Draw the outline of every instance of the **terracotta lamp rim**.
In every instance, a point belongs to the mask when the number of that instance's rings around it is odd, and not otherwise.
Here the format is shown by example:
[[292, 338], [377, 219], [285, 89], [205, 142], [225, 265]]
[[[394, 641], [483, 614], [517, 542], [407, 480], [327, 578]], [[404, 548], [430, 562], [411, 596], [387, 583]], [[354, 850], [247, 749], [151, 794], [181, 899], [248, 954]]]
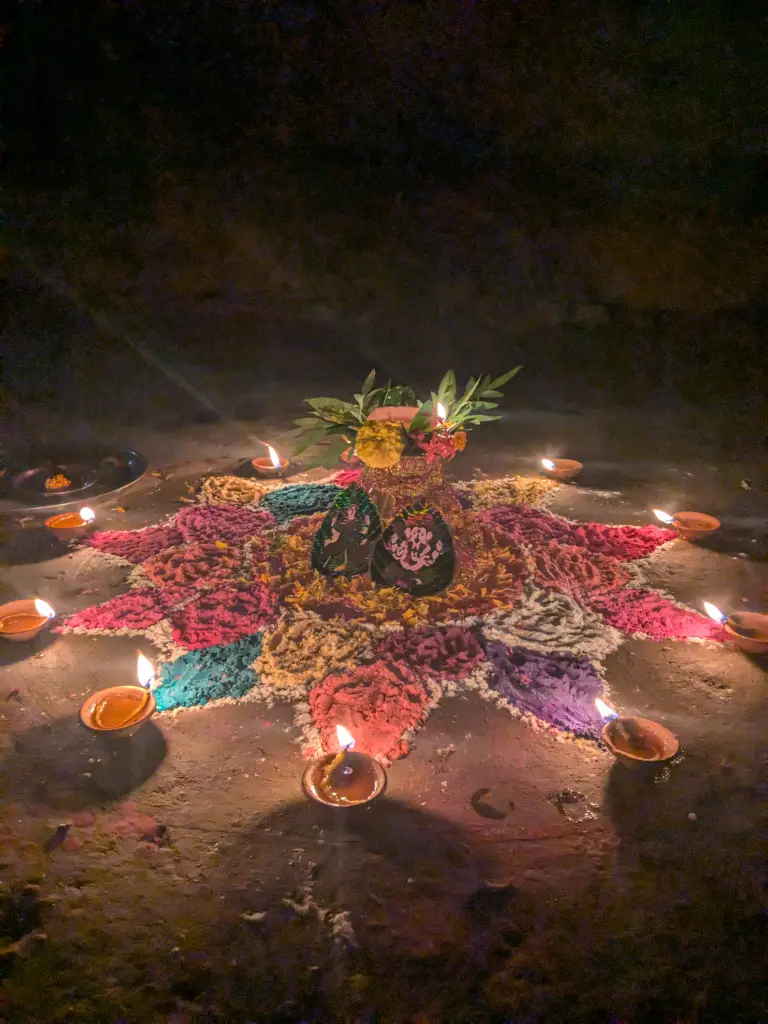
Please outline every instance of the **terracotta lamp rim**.
[[337, 753], [327, 753], [312, 761], [305, 770], [302, 776], [302, 787], [307, 797], [322, 806], [333, 809], [348, 810], [367, 806], [383, 795], [387, 787], [387, 775], [382, 765], [374, 758], [367, 754], [355, 751], [353, 756], [364, 759], [372, 767], [375, 779], [375, 787], [370, 795], [364, 799], [346, 803], [324, 798], [322, 793], [313, 781], [313, 775], [321, 769], [330, 765], [337, 756]]
[[679, 740], [668, 728], [655, 721], [635, 716], [627, 716], [625, 720], [631, 720], [660, 743], [661, 747], [658, 757], [650, 758], [639, 755], [616, 745], [612, 734], [617, 722], [623, 720], [625, 716], [619, 716], [606, 722], [601, 733], [601, 739], [618, 761], [630, 765], [639, 765], [656, 766], [665, 764], [677, 755], [680, 747]]
[[120, 726], [112, 727], [100, 726], [95, 720], [95, 710], [97, 705], [109, 695], [116, 695], [121, 692], [130, 691], [132, 695], [138, 690], [143, 698], [147, 692], [146, 688], [136, 684], [127, 684], [108, 687], [93, 693], [84, 701], [80, 709], [79, 715], [81, 723], [89, 730], [100, 735], [128, 736], [148, 721], [156, 711], [156, 700], [153, 694], [149, 692], [147, 702], [141, 712]]
[[4, 620], [19, 616], [34, 616], [38, 621], [28, 629], [10, 631], [0, 628], [0, 638], [13, 642], [18, 642], [30, 640], [36, 636], [52, 621], [52, 617], [42, 616], [36, 611], [34, 599], [21, 599], [0, 605], [0, 624]]

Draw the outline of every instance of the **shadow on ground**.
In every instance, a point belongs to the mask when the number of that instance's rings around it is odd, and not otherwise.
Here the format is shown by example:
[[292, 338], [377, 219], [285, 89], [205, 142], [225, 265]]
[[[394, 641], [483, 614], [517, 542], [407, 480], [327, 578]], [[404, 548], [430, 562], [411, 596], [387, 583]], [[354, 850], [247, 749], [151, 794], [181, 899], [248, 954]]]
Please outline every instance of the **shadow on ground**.
[[95, 736], [83, 727], [75, 713], [67, 717], [35, 724], [26, 730], [13, 735], [9, 750], [0, 764], [0, 777], [10, 789], [11, 779], [14, 791], [22, 798], [43, 807], [65, 811], [76, 811], [103, 803], [105, 799], [123, 797], [140, 786], [155, 773], [166, 757], [168, 750], [166, 738], [153, 722], [149, 722], [130, 738], [113, 740]]

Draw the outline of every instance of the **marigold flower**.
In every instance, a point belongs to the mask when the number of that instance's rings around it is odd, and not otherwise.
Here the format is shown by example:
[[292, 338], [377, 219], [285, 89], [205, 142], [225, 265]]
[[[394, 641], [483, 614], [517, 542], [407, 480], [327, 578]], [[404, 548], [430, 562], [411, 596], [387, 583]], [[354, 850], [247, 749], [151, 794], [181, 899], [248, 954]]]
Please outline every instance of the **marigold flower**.
[[358, 431], [355, 443], [355, 450], [357, 455], [366, 465], [379, 469], [388, 469], [397, 464], [404, 449], [404, 441], [401, 425], [391, 421], [368, 421]]

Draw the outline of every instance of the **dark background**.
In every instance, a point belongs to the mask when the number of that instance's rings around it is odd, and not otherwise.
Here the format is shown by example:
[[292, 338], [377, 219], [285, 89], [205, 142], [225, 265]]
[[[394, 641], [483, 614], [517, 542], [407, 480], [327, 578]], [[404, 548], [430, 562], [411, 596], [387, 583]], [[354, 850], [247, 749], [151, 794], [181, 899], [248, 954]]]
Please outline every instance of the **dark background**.
[[[654, 2], [559, 0], [273, 0], [64, 3], [27, 0], [12, 5], [2, 30], [4, 385], [11, 404], [89, 399], [97, 413], [101, 392], [78, 384], [73, 366], [98, 354], [108, 375], [112, 342], [92, 330], [92, 311], [103, 311], [221, 398], [234, 371], [279, 384], [285, 379], [337, 380], [378, 365], [402, 378], [431, 381], [447, 364], [471, 373], [525, 362], [525, 401], [552, 406], [615, 403], [686, 409], [705, 418], [724, 409], [735, 441], [765, 432], [768, 216], [766, 9], [762, 0], [669, 0]], [[236, 415], [250, 415], [249, 402], [235, 400]], [[65, 298], [52, 298], [51, 280], [63, 286]]]

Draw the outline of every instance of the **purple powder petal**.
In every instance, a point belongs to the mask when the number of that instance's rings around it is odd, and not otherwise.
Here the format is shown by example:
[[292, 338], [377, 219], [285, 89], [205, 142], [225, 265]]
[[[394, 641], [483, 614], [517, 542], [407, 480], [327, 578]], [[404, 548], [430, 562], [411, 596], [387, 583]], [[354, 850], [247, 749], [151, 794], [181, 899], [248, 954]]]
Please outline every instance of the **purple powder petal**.
[[588, 658], [577, 658], [565, 653], [540, 653], [521, 648], [510, 649], [499, 643], [491, 643], [486, 646], [487, 657], [493, 668], [489, 685], [523, 712], [530, 713], [550, 724], [581, 736], [597, 738], [603, 724], [593, 702], [602, 693], [602, 682]]

